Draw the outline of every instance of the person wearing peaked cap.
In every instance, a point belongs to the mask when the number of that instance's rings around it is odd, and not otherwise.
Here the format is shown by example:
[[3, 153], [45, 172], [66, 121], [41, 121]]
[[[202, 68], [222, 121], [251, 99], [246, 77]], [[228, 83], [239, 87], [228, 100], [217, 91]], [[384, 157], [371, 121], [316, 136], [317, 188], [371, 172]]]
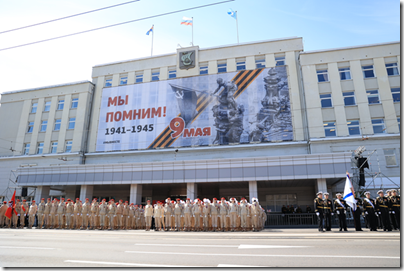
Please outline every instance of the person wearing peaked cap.
[[370, 231], [377, 231], [377, 222], [378, 224], [377, 217], [377, 213], [375, 208], [376, 204], [375, 200], [370, 197], [370, 193], [371, 192], [367, 191], [364, 193], [365, 197], [363, 201], [363, 207], [366, 220], [368, 225], [370, 229]]
[[324, 231], [324, 226], [323, 228], [324, 220], [324, 205], [323, 194], [320, 190], [316, 195], [318, 196], [314, 199], [315, 208], [315, 212], [319, 220], [319, 225], [318, 230], [322, 232]]
[[332, 222], [331, 217], [333, 214], [334, 213], [332, 201], [329, 198], [329, 194], [330, 193], [326, 192], [322, 195], [324, 195], [324, 212], [325, 226], [325, 230], [327, 231], [331, 231], [331, 226]]
[[166, 227], [166, 231], [173, 230], [174, 230], [173, 227], [172, 218], [174, 205], [174, 201], [170, 201], [170, 198], [167, 198], [164, 207], [165, 223]]
[[35, 216], [37, 212], [38, 208], [38, 207], [35, 202], [35, 200], [33, 200], [31, 206], [29, 207], [28, 216], [29, 214], [28, 228], [31, 229], [34, 224], [35, 220]]
[[62, 197], [60, 203], [57, 204], [57, 208], [56, 212], [58, 221], [58, 229], [60, 229], [64, 228], [65, 222], [64, 223], [64, 218], [66, 218], [65, 214], [66, 208], [64, 201], [64, 197], [63, 199]]
[[152, 224], [153, 207], [150, 200], [147, 200], [147, 205], [146, 205], [144, 210], [144, 214], [146, 225], [146, 231], [149, 231], [152, 225], [151, 222]]
[[37, 213], [38, 222], [37, 225], [37, 229], [42, 229], [44, 222], [45, 217], [44, 216], [45, 204], [45, 200], [46, 199], [42, 198], [40, 203], [38, 204]]
[[392, 231], [392, 228], [390, 223], [389, 212], [388, 205], [389, 207], [389, 202], [388, 198], [384, 196], [383, 191], [384, 190], [380, 190], [378, 191], [379, 197], [376, 198], [376, 210], [381, 218], [382, 223], [384, 232], [385, 231]]
[[396, 189], [392, 189], [391, 191], [392, 193], [391, 197], [389, 199], [389, 204], [391, 211], [391, 217], [392, 221], [396, 222], [395, 224], [398, 230], [400, 230], [400, 196], [397, 195], [397, 191]]
[[175, 231], [180, 231], [181, 229], [181, 218], [183, 215], [183, 205], [180, 200], [181, 199], [177, 199], [177, 201], [174, 206], [174, 210], [175, 226]]
[[347, 205], [345, 201], [342, 198], [342, 194], [340, 193], [338, 193], [336, 194], [337, 198], [334, 202], [335, 210], [338, 216], [339, 224], [339, 231], [342, 231], [343, 228], [345, 232], [346, 230], [347, 232], [346, 213]]

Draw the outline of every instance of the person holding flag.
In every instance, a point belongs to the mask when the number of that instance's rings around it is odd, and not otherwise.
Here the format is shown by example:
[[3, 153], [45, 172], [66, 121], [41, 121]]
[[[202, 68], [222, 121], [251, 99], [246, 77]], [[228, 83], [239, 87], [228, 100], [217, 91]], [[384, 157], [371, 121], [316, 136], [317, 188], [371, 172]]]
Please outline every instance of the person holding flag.
[[[362, 231], [360, 224], [360, 210], [361, 209], [357, 210], [357, 199], [355, 199], [355, 193], [351, 182], [349, 177], [349, 173], [347, 171], [346, 173], [346, 181], [344, 189], [344, 195], [343, 200], [346, 201], [345, 207], [346, 206], [347, 208], [347, 203], [351, 208], [353, 213], [355, 226], [356, 231]], [[345, 220], [346, 222], [346, 217]]]
[[15, 209], [15, 198], [16, 190], [15, 190], [11, 199], [9, 202], [8, 208], [7, 209], [5, 215], [8, 219], [7, 221], [6, 219], [6, 224], [8, 224], [9, 229], [11, 226], [11, 219], [13, 214], [13, 210], [15, 213], [14, 207]]

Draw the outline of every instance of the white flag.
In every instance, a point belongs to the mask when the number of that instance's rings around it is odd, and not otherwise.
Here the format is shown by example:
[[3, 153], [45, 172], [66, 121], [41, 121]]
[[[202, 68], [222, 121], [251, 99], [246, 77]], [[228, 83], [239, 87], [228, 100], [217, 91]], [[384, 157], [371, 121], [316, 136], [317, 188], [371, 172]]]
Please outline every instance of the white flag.
[[354, 190], [350, 181], [348, 171], [347, 173], [346, 181], [345, 185], [343, 198], [350, 207], [355, 211], [356, 209], [356, 202], [354, 194]]

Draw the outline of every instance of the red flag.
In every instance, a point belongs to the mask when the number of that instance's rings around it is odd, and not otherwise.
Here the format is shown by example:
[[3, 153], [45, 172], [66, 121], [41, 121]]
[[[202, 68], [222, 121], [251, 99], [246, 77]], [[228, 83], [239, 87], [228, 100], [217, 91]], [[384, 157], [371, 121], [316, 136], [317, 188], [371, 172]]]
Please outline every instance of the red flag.
[[15, 206], [15, 198], [16, 190], [15, 190], [11, 199], [11, 202], [10, 202], [5, 214], [5, 216], [9, 218], [10, 219], [11, 219], [12, 213], [12, 211]]

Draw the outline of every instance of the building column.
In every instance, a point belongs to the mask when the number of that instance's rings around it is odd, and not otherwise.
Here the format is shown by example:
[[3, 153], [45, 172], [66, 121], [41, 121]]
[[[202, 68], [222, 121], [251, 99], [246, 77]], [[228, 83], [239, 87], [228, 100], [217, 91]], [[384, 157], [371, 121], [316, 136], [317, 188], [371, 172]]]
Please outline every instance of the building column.
[[258, 194], [257, 181], [249, 181], [249, 200], [250, 204], [252, 202], [252, 198], [256, 197], [259, 201], [258, 196]]
[[50, 186], [38, 186], [36, 189], [35, 196], [36, 197], [34, 197], [37, 204], [39, 204], [41, 202], [41, 198], [45, 198], [45, 203], [46, 201], [46, 200], [49, 196], [50, 192]]
[[80, 192], [80, 200], [84, 203], [86, 198], [89, 198], [90, 203], [92, 201], [93, 193], [93, 185], [81, 185]]
[[130, 203], [133, 203], [137, 205], [141, 204], [142, 196], [142, 185], [140, 184], [131, 184], [130, 187]]
[[315, 193], [316, 193], [320, 191], [325, 192], [327, 192], [327, 188], [326, 179], [324, 178], [321, 178], [317, 179], [316, 185], [316, 189]]
[[192, 199], [190, 200], [195, 200], [197, 196], [197, 184], [195, 183], [187, 183], [187, 198]]

